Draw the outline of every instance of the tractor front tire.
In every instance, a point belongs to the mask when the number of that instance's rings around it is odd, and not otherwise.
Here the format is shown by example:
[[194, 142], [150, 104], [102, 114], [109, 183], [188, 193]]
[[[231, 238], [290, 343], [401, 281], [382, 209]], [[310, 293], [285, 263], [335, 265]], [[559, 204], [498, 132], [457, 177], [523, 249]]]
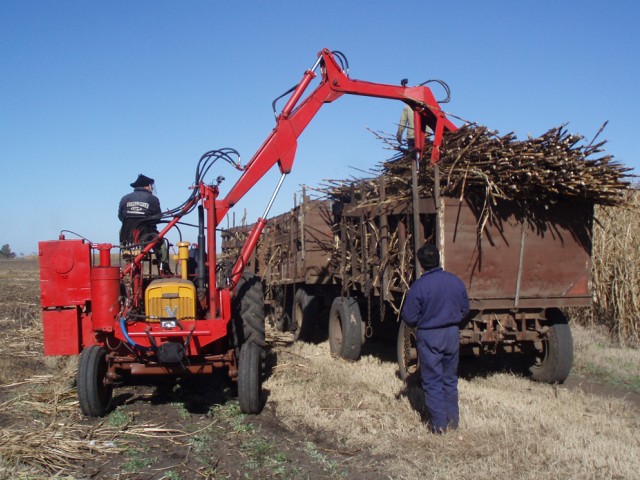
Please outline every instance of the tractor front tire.
[[241, 347], [238, 368], [238, 399], [241, 412], [247, 414], [256, 414], [260, 412], [263, 406], [262, 393], [262, 358], [263, 348], [253, 342], [247, 342]]
[[359, 360], [363, 338], [363, 324], [358, 304], [355, 299], [341, 296], [335, 298], [331, 307], [329, 321], [329, 340], [331, 353], [337, 355], [346, 360]]
[[107, 412], [111, 402], [113, 389], [112, 386], [106, 383], [108, 366], [106, 357], [107, 353], [103, 347], [97, 345], [93, 345], [83, 350], [80, 356], [77, 377], [77, 393], [81, 410], [84, 415], [95, 417], [103, 417]]

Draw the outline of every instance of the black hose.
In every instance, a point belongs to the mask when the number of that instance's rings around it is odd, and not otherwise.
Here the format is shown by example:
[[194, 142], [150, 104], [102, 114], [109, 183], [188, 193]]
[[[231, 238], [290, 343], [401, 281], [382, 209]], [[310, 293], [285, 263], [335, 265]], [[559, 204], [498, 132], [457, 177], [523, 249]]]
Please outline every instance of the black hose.
[[447, 83], [441, 80], [437, 79], [430, 79], [418, 85], [423, 86], [429, 83], [437, 83], [441, 85], [444, 89], [447, 95], [445, 99], [443, 100], [438, 100], [438, 103], [448, 103], [450, 100], [450, 89]]
[[332, 51], [332, 53], [337, 60], [340, 64], [341, 68], [346, 75], [349, 76], [349, 63], [347, 57], [340, 51], [335, 50], [337, 51]]
[[297, 85], [295, 85], [279, 96], [272, 101], [272, 108], [275, 116], [277, 117], [276, 105], [277, 101], [289, 94], [293, 92], [296, 89]]

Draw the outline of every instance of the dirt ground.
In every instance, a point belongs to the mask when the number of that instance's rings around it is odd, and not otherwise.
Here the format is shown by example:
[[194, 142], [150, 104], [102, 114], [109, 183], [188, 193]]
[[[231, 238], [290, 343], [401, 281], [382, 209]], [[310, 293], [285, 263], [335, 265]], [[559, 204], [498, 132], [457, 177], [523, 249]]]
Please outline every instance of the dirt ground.
[[[346, 445], [332, 433], [309, 428], [301, 424], [296, 428], [287, 427], [279, 416], [278, 404], [266, 389], [267, 403], [261, 415], [249, 416], [240, 414], [233, 386], [222, 372], [206, 378], [164, 383], [143, 379], [137, 384], [115, 390], [112, 411], [103, 419], [82, 418], [75, 397], [73, 378], [76, 358], [43, 358], [39, 306], [38, 266], [36, 261], [0, 261], [0, 478], [22, 478], [167, 479], [280, 478], [303, 479], [344, 478], [357, 479], [384, 479], [397, 477], [383, 467], [394, 454], [393, 450], [380, 454]], [[571, 376], [561, 388], [583, 391], [588, 394], [626, 399], [631, 409], [640, 409], [640, 394], [621, 388], [602, 384], [585, 377]], [[288, 347], [284, 341], [271, 344], [267, 357], [268, 371], [284, 366], [279, 360]]]
[[[3, 331], [0, 349], [0, 445], [4, 454], [0, 466], [0, 478], [10, 478], [27, 473], [29, 478], [47, 478], [51, 475], [67, 475], [71, 478], [119, 479], [262, 478], [316, 478], [343, 477], [376, 479], [389, 478], [370, 469], [371, 459], [362, 452], [341, 452], [327, 435], [311, 431], [292, 431], [283, 427], [269, 401], [260, 415], [248, 416], [240, 414], [233, 385], [223, 372], [206, 378], [196, 378], [178, 382], [158, 382], [157, 378], [143, 379], [136, 384], [115, 389], [110, 415], [102, 419], [85, 418], [80, 415], [73, 391], [73, 359], [43, 357], [39, 307], [38, 261], [0, 261], [0, 327]], [[86, 451], [77, 453], [78, 459], [66, 468], [59, 469], [55, 462], [28, 460], [20, 466], [20, 455], [10, 459], [8, 443], [19, 440], [25, 432], [41, 429], [48, 435], [55, 435], [56, 429], [50, 427], [57, 422], [64, 426], [57, 433], [85, 443]], [[53, 399], [49, 398], [33, 409], [34, 399], [42, 392], [60, 396], [57, 403], [62, 415], [43, 407]], [[276, 362], [276, 350], [271, 350], [266, 360]], [[47, 449], [47, 441], [32, 444]]]

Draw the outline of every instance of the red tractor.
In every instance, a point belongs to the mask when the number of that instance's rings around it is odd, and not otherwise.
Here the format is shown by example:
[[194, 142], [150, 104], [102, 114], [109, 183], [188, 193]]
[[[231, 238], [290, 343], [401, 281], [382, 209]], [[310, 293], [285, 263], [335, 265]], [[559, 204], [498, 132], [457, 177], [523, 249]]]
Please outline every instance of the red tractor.
[[[114, 246], [110, 244], [93, 244], [77, 239], [67, 239], [61, 234], [58, 240], [40, 242], [41, 292], [45, 355], [80, 355], [77, 379], [77, 389], [80, 406], [85, 415], [102, 416], [108, 411], [114, 386], [122, 384], [133, 375], [172, 375], [211, 374], [215, 368], [226, 368], [231, 379], [237, 381], [240, 409], [246, 413], [258, 413], [263, 407], [261, 369], [265, 340], [263, 291], [260, 279], [242, 273], [266, 223], [268, 213], [286, 175], [292, 170], [297, 146], [297, 139], [321, 107], [346, 94], [402, 100], [414, 110], [416, 161], [422, 157], [424, 142], [423, 126], [428, 125], [434, 132], [431, 164], [438, 162], [443, 131], [457, 129], [447, 118], [428, 87], [378, 84], [350, 79], [344, 54], [323, 49], [313, 67], [305, 72], [300, 83], [282, 96], [290, 96], [277, 118], [275, 128], [248, 163], [241, 167], [234, 149], [211, 150], [201, 157], [189, 198], [180, 206], [157, 219], [164, 227], [155, 238], [143, 245]], [[221, 274], [216, 255], [216, 229], [229, 211], [277, 162], [282, 175], [262, 217], [256, 222], [233, 267], [226, 275]], [[164, 275], [153, 263], [153, 252], [165, 239], [165, 235], [193, 210], [197, 210], [198, 226], [197, 249], [186, 242], [178, 242], [179, 275]], [[205, 178], [213, 163], [225, 160], [243, 173], [224, 198], [219, 195], [220, 176], [215, 182], [207, 182]], [[112, 265], [112, 249], [121, 249], [120, 258], [130, 257], [120, 266]], [[303, 99], [304, 92], [320, 70], [318, 86]]]

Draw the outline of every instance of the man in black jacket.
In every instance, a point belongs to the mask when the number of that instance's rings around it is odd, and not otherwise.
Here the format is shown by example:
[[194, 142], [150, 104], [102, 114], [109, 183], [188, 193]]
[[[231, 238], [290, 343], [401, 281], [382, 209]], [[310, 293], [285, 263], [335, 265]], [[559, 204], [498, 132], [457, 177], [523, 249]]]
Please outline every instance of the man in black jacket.
[[459, 421], [458, 392], [459, 329], [460, 323], [469, 313], [469, 302], [466, 288], [462, 280], [452, 273], [444, 271], [440, 266], [439, 250], [434, 246], [426, 244], [418, 249], [417, 256], [421, 267], [425, 270], [424, 274], [411, 285], [402, 310], [403, 321], [409, 326], [416, 328], [417, 347], [419, 356], [422, 385], [425, 395], [426, 405], [430, 415], [430, 425], [433, 433], [442, 433], [449, 428], [457, 429]]
[[[129, 244], [143, 245], [150, 241], [158, 235], [157, 224], [161, 216], [160, 200], [153, 194], [154, 180], [140, 173], [138, 177], [131, 185], [134, 191], [122, 197], [119, 204], [118, 217], [122, 223], [120, 234], [120, 241], [122, 245]], [[162, 241], [160, 246], [160, 270], [167, 274], [171, 273], [169, 267], [169, 257], [166, 242]]]

